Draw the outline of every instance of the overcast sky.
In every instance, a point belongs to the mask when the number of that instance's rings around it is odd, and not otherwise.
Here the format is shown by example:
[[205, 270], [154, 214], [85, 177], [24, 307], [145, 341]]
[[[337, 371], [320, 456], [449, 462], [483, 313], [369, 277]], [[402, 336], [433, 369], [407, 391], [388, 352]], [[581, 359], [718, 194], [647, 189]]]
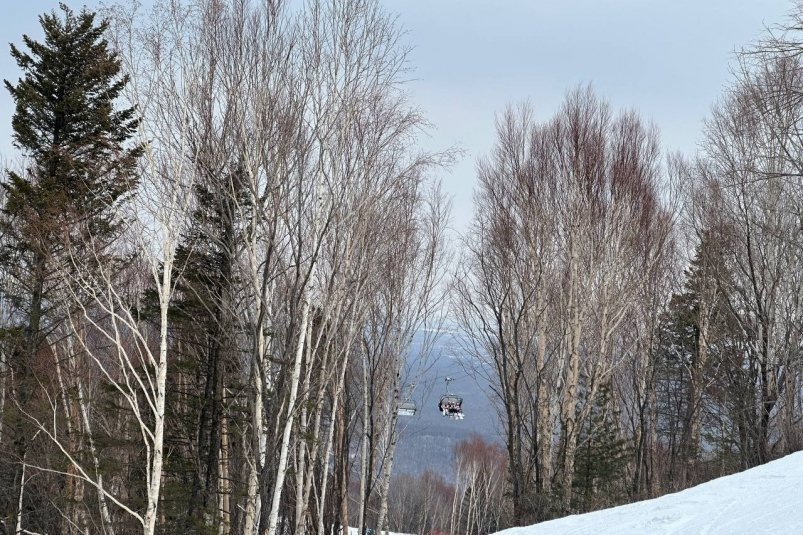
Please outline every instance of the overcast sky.
[[[410, 59], [413, 72], [409, 87], [413, 101], [423, 109], [436, 128], [422, 143], [427, 150], [459, 146], [466, 155], [444, 178], [445, 188], [454, 199], [454, 228], [464, 229], [470, 217], [475, 160], [490, 149], [494, 138], [494, 114], [509, 104], [529, 99], [538, 118], [546, 119], [556, 112], [567, 90], [587, 81], [616, 108], [632, 107], [659, 126], [665, 149], [692, 153], [698, 144], [702, 121], [730, 80], [729, 67], [735, 49], [758, 39], [766, 26], [782, 22], [792, 5], [790, 0], [380, 0], [388, 11], [397, 14], [413, 48]], [[1, 0], [0, 29], [3, 43], [20, 42], [22, 33], [40, 37], [37, 15], [58, 6], [57, 0]], [[0, 97], [0, 155], [12, 158], [10, 122], [14, 106], [4, 88]], [[20, 75], [5, 46], [0, 57], [0, 78], [15, 80]], [[84, 4], [67, 2], [74, 9]], [[89, 0], [85, 5], [97, 6], [98, 2]]]

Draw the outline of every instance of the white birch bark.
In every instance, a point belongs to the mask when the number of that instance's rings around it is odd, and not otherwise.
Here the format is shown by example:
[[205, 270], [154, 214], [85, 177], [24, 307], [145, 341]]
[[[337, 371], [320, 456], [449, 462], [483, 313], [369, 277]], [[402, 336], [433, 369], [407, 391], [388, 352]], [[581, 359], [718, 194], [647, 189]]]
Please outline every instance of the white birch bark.
[[[275, 535], [278, 524], [279, 510], [286, 471], [291, 436], [295, 415], [296, 403], [301, 372], [302, 358], [304, 354], [304, 343], [307, 335], [310, 307], [310, 295], [305, 287], [303, 295], [303, 300], [297, 344], [291, 377], [289, 401], [286, 413], [286, 418], [280, 447], [277, 471], [272, 498], [267, 531], [268, 535]], [[314, 272], [314, 265], [312, 271]]]

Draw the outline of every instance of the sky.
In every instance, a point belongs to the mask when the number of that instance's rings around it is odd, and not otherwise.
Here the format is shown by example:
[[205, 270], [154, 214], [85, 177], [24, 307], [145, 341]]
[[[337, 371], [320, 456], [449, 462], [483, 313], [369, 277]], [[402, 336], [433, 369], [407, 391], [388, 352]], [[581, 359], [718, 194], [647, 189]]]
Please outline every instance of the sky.
[[[422, 109], [434, 128], [420, 140], [424, 150], [462, 149], [463, 157], [450, 169], [441, 173], [445, 191], [453, 198], [453, 228], [462, 232], [470, 221], [476, 159], [490, 151], [494, 141], [494, 117], [508, 105], [528, 100], [538, 119], [547, 120], [557, 111], [567, 91], [587, 82], [616, 109], [634, 108], [658, 126], [665, 150], [693, 154], [699, 142], [703, 120], [731, 80], [730, 68], [735, 50], [760, 38], [766, 27], [782, 22], [794, 4], [789, 0], [379, 0], [387, 11], [397, 15], [411, 49], [409, 90], [412, 101]], [[36, 15], [57, 7], [57, 0], [0, 0], [0, 34], [5, 47], [0, 53], [0, 78], [16, 80], [20, 73], [7, 52], [9, 42], [20, 43], [23, 32], [35, 38], [41, 35]], [[10, 124], [14, 106], [5, 89], [0, 89], [0, 159], [14, 160]], [[97, 7], [98, 1], [68, 2], [71, 7]]]

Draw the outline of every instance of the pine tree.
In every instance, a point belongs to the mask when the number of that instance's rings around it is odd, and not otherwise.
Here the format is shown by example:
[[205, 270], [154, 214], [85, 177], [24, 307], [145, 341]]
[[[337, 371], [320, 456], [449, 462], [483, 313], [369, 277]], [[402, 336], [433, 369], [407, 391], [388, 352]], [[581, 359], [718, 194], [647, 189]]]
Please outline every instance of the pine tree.
[[628, 461], [628, 443], [621, 436], [617, 423], [618, 414], [613, 407], [610, 384], [606, 382], [601, 385], [593, 401], [593, 406], [588, 420], [581, 430], [579, 442], [583, 446], [578, 450], [577, 469], [573, 485], [580, 510], [586, 511], [616, 504], [624, 499], [623, 488], [625, 472]]
[[243, 388], [239, 378], [236, 301], [240, 282], [237, 271], [238, 245], [243, 239], [243, 216], [247, 216], [250, 197], [246, 189], [244, 173], [233, 162], [231, 170], [211, 171], [198, 163], [199, 182], [193, 187], [196, 203], [192, 225], [177, 252], [177, 298], [171, 311], [175, 319], [174, 336], [176, 340], [175, 361], [172, 365], [169, 418], [177, 424], [168, 430], [166, 442], [174, 446], [174, 451], [165, 468], [166, 478], [179, 484], [167, 483], [164, 495], [166, 520], [171, 529], [188, 533], [216, 533], [220, 524], [230, 522], [231, 510], [221, 505], [237, 487], [236, 474], [229, 474], [225, 454], [230, 439], [227, 435], [229, 417], [237, 420], [236, 407], [229, 397]]
[[[14, 381], [12, 395], [20, 413], [3, 415], [3, 446], [12, 448], [4, 458], [14, 466], [1, 468], [0, 510], [8, 527], [15, 524], [23, 458], [27, 455], [31, 433], [21, 413], [30, 412], [35, 389], [37, 364], [46, 366], [54, 360], [46, 338], [59, 323], [57, 304], [64, 280], [58, 274], [74, 264], [86, 267], [109, 258], [106, 250], [122, 225], [115, 208], [136, 185], [135, 167], [143, 148], [129, 141], [139, 125], [134, 108], [114, 109], [129, 77], [121, 75], [121, 63], [104, 38], [107, 22], [96, 23], [94, 13], [84, 10], [76, 14], [62, 3], [59, 11], [39, 16], [45, 39], [41, 42], [23, 35], [24, 50], [11, 44], [11, 54], [24, 75], [14, 84], [5, 79], [5, 85], [16, 105], [12, 121], [14, 145], [28, 161], [23, 172], [7, 171], [4, 187], [6, 199], [0, 215], [0, 227], [5, 237], [1, 261], [11, 280], [5, 298], [15, 305], [10, 324], [2, 326], [3, 341]], [[26, 493], [23, 509], [30, 513], [30, 521], [45, 517], [33, 491]], [[54, 531], [50, 525], [36, 531]]]
[[657, 395], [659, 419], [658, 425], [661, 433], [666, 438], [665, 445], [670, 460], [667, 477], [670, 483], [674, 483], [684, 463], [684, 436], [690, 412], [690, 379], [689, 372], [692, 368], [697, 350], [699, 297], [692, 287], [687, 283], [684, 291], [673, 295], [669, 303], [668, 309], [661, 319], [659, 361], [657, 365]]
[[[743, 404], [752, 405], [742, 366], [745, 350], [744, 334], [728, 304], [723, 287], [728, 285], [729, 276], [722, 255], [720, 242], [712, 232], [705, 232], [685, 273], [683, 291], [673, 295], [661, 324], [661, 345], [658, 378], [659, 427], [664, 436], [669, 460], [666, 479], [669, 489], [680, 489], [702, 481], [702, 467], [710, 456], [703, 456], [703, 443], [714, 446], [713, 450], [727, 459], [734, 444], [741, 448], [744, 440]], [[708, 427], [714, 422], [719, 422], [717, 427]], [[717, 414], [712, 420], [712, 411]]]

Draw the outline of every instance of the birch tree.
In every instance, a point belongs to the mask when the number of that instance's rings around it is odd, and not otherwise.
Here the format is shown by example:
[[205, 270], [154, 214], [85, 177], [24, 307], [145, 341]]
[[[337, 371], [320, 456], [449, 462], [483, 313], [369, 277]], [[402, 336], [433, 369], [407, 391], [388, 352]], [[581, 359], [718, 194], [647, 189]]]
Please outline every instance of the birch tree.
[[[598, 389], [609, 381], [621, 362], [617, 353], [623, 323], [634, 308], [641, 290], [660, 264], [670, 236], [672, 219], [658, 200], [661, 172], [656, 131], [631, 112], [613, 116], [607, 104], [586, 87], [570, 92], [560, 112], [550, 122], [536, 123], [527, 107], [507, 111], [497, 123], [499, 141], [491, 159], [480, 163], [476, 214], [467, 263], [470, 267], [459, 283], [458, 311], [473, 354], [492, 363], [494, 390], [504, 412], [515, 521], [549, 517], [559, 510], [570, 510], [580, 426], [590, 415]], [[550, 492], [560, 493], [560, 503], [549, 501]], [[524, 495], [527, 488], [539, 489], [532, 496]]]

